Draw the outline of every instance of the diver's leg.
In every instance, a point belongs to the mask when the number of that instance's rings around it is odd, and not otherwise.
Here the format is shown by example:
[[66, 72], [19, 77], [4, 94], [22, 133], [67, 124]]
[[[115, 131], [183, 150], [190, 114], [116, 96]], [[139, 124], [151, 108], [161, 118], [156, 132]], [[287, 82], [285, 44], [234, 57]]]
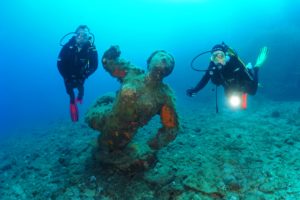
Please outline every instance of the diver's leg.
[[83, 81], [79, 83], [78, 88], [78, 95], [76, 101], [80, 103], [81, 104], [82, 104], [82, 100], [84, 95], [84, 82]]
[[246, 81], [245, 84], [245, 92], [251, 95], [255, 95], [257, 91], [258, 87], [258, 77], [259, 67], [256, 67], [252, 68], [247, 68], [247, 72], [249, 77], [249, 81]]
[[67, 81], [66, 79], [65, 84], [66, 91], [70, 98], [70, 103], [75, 103], [75, 95], [73, 90], [73, 86], [71, 81]]
[[252, 76], [252, 80], [246, 83], [246, 92], [251, 95], [255, 95], [257, 91], [258, 87], [258, 74], [259, 68], [257, 67], [255, 67], [251, 70], [249, 70], [249, 74]]
[[258, 67], [254, 67], [254, 80], [257, 85], [258, 83], [258, 74], [259, 68]]
[[78, 113], [78, 109], [75, 101], [74, 87], [72, 86], [74, 86], [72, 81], [65, 81], [66, 90], [70, 97], [70, 111], [71, 119], [73, 122], [77, 122], [79, 117]]

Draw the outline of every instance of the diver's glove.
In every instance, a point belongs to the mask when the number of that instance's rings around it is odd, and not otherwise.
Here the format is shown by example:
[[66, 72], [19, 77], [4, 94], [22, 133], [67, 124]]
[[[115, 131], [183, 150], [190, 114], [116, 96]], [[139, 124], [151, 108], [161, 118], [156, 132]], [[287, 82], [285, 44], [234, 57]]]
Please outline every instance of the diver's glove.
[[194, 89], [192, 88], [191, 88], [187, 90], [186, 93], [187, 96], [191, 97], [195, 96], [196, 93]]
[[267, 47], [263, 47], [260, 51], [260, 53], [258, 57], [257, 58], [256, 62], [255, 67], [259, 67], [258, 68], [262, 66], [266, 60], [267, 58], [268, 53], [268, 49]]
[[104, 58], [108, 60], [113, 60], [119, 57], [121, 53], [121, 52], [118, 45], [114, 45], [116, 46], [112, 46], [104, 53], [103, 58]]

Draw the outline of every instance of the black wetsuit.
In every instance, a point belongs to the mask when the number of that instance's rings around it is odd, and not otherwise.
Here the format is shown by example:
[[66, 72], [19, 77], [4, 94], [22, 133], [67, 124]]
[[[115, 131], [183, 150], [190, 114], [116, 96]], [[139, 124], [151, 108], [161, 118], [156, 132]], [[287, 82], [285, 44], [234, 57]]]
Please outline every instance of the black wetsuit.
[[90, 42], [83, 46], [81, 50], [79, 51], [75, 41], [75, 37], [72, 37], [68, 43], [64, 45], [61, 51], [60, 51], [57, 63], [58, 69], [60, 73], [64, 79], [65, 87], [66, 85], [66, 90], [70, 97], [70, 102], [73, 103], [75, 102], [75, 95], [73, 89], [76, 88], [78, 89], [78, 99], [81, 100], [84, 94], [84, 83], [85, 79], [93, 73], [94, 73], [98, 66], [98, 55], [95, 46], [90, 44]]
[[258, 68], [256, 67], [252, 70], [247, 69], [243, 63], [238, 57], [234, 55], [229, 55], [230, 59], [224, 66], [216, 65], [211, 61], [209, 65], [208, 69], [203, 77], [200, 81], [195, 88], [191, 89], [193, 94], [205, 87], [210, 79], [216, 86], [222, 85], [225, 90], [226, 95], [231, 91], [236, 91], [243, 92], [247, 93], [251, 95], [255, 95], [257, 90], [258, 84]]

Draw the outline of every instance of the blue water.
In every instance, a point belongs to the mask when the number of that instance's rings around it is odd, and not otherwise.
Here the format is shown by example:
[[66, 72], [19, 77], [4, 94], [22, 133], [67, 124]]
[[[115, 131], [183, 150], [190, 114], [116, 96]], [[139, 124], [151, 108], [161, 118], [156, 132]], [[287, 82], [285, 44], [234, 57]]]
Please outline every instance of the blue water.
[[[165, 49], [174, 55], [176, 62], [175, 71], [164, 81], [170, 84], [175, 91], [179, 104], [189, 98], [185, 96], [185, 90], [198, 82], [202, 74], [191, 70], [189, 64], [192, 58], [200, 52], [208, 50], [215, 44], [223, 41], [236, 49], [242, 59], [246, 62], [250, 61], [254, 63], [260, 48], [265, 45], [269, 47], [270, 53], [267, 61], [260, 73], [260, 81], [264, 87], [257, 94], [276, 100], [300, 100], [300, 69], [298, 52], [300, 43], [300, 21], [299, 13], [300, 1], [274, 0], [231, 1], [213, 0], [123, 0], [98, 1], [94, 0], [40, 1], [13, 0], [9, 1], [1, 1], [0, 6], [1, 29], [0, 34], [1, 42], [0, 57], [1, 61], [0, 86], [1, 95], [0, 112], [1, 129], [21, 124], [69, 119], [68, 106], [69, 101], [62, 80], [56, 66], [56, 59], [60, 50], [59, 41], [61, 37], [67, 33], [75, 30], [78, 25], [87, 24], [96, 37], [95, 43], [97, 47], [100, 60], [104, 51], [112, 44], [120, 45], [122, 56], [138, 66], [145, 68], [148, 56], [157, 49]], [[96, 73], [89, 78], [85, 84], [86, 92], [84, 104], [81, 108], [82, 114], [96, 98], [107, 92], [118, 90], [119, 83], [105, 72], [100, 64]], [[212, 85], [208, 85], [193, 101], [210, 101], [215, 98], [211, 91]], [[208, 58], [203, 57], [203, 68], [206, 68]]]

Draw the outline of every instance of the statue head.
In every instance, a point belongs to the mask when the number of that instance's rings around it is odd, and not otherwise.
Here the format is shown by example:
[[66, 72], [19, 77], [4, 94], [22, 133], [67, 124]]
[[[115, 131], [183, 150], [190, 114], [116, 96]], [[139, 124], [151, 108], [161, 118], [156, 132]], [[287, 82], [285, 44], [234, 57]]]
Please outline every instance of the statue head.
[[147, 68], [151, 77], [157, 79], [157, 80], [161, 80], [165, 77], [169, 75], [173, 70], [175, 65], [175, 62], [173, 56], [167, 52], [163, 50], [160, 50], [153, 52], [147, 60]]

